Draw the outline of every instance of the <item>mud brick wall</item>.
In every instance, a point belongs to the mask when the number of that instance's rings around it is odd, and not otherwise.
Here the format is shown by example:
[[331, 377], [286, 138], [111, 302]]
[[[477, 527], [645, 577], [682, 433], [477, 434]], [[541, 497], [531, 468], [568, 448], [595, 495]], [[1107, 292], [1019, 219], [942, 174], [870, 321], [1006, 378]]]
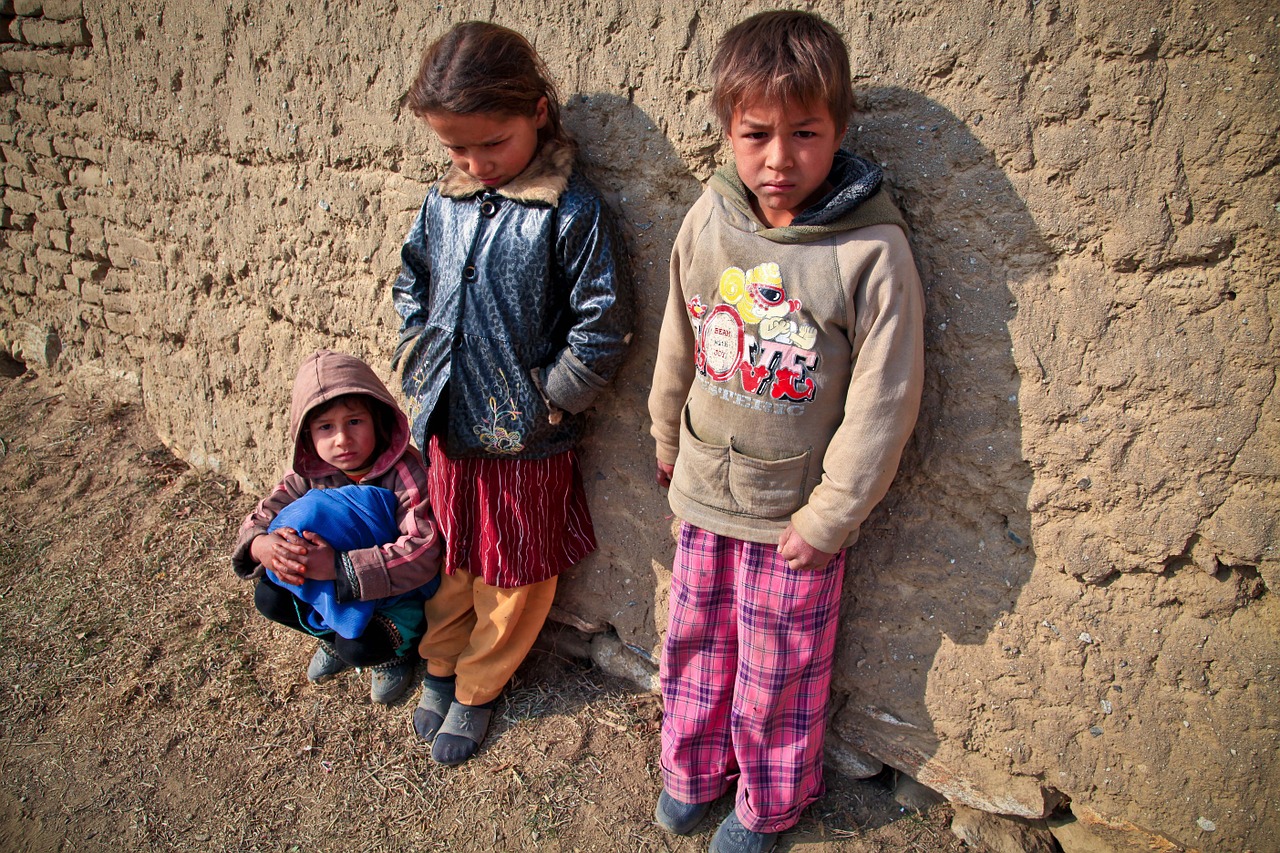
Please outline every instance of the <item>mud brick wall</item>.
[[[72, 3], [4, 3], [0, 8], [0, 41], [5, 47], [0, 84], [4, 98], [0, 121], [0, 151], [4, 164], [4, 190], [0, 213], [0, 228], [4, 229], [3, 267], [7, 314], [13, 318], [24, 316], [37, 306], [45, 310], [55, 307], [67, 319], [85, 312], [87, 325], [103, 325], [103, 282], [107, 269], [102, 213], [89, 198], [103, 182], [104, 149], [88, 47], [90, 40], [79, 1]], [[21, 355], [43, 365], [56, 361], [60, 348], [58, 334], [50, 323], [23, 328], [18, 348]]]
[[[1277, 849], [1277, 741], [1280, 411], [1276, 393], [1280, 195], [1277, 10], [1265, 2], [918, 3], [811, 3], [848, 36], [860, 97], [848, 144], [884, 165], [908, 220], [928, 299], [928, 372], [924, 410], [898, 480], [851, 554], [832, 712], [830, 761], [860, 776], [891, 764], [964, 806], [1036, 820], [1055, 814], [1063, 847]], [[602, 549], [564, 580], [556, 617], [580, 630], [598, 659], [645, 682], [659, 653], [672, 544], [669, 510], [654, 483], [645, 409], [669, 249], [682, 215], [725, 152], [708, 108], [708, 62], [717, 37], [760, 3], [545, 2], [398, 4], [389, 0], [192, 3], [160, 0], [0, 2], [0, 352], [32, 369], [65, 374], [87, 390], [136, 395], [161, 438], [183, 459], [260, 491], [278, 476], [286, 445], [288, 383], [300, 358], [323, 345], [364, 356], [387, 375], [398, 324], [388, 298], [403, 233], [446, 158], [399, 103], [422, 47], [456, 20], [492, 16], [530, 35], [556, 74], [586, 168], [620, 216], [636, 272], [641, 320], [632, 356], [610, 399], [598, 408], [584, 458]]]

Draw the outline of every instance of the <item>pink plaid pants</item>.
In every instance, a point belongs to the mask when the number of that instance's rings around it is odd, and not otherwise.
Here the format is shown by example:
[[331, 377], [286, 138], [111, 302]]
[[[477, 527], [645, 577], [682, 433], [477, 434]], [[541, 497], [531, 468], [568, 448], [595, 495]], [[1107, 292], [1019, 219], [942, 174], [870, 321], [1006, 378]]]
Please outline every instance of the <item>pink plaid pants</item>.
[[670, 795], [686, 803], [714, 801], [737, 777], [736, 813], [745, 828], [759, 832], [780, 832], [796, 824], [803, 809], [824, 794], [822, 753], [845, 559], [843, 550], [818, 572], [794, 571], [778, 556], [776, 547], [719, 536], [683, 523], [673, 569], [669, 623], [660, 670], [664, 709], [661, 739], [661, 765], [664, 786]]

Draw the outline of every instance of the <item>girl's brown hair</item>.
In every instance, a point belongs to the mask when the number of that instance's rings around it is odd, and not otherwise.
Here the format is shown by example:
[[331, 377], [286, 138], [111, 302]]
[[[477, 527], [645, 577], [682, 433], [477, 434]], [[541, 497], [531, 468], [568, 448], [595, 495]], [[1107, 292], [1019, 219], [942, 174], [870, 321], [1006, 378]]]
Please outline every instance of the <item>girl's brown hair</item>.
[[782, 10], [757, 14], [732, 27], [720, 41], [711, 68], [713, 81], [712, 106], [723, 127], [728, 129], [735, 111], [756, 100], [777, 104], [796, 104], [825, 103], [838, 128], [847, 124], [854, 103], [847, 47], [839, 33], [822, 18], [807, 12]]
[[428, 47], [424, 54], [417, 74], [405, 98], [408, 108], [421, 119], [432, 113], [476, 114], [481, 113], [534, 116], [540, 99], [547, 98], [547, 123], [539, 132], [540, 142], [552, 139], [567, 142], [568, 138], [561, 123], [559, 99], [546, 67], [531, 44], [517, 32], [493, 23], [470, 21], [456, 25]]

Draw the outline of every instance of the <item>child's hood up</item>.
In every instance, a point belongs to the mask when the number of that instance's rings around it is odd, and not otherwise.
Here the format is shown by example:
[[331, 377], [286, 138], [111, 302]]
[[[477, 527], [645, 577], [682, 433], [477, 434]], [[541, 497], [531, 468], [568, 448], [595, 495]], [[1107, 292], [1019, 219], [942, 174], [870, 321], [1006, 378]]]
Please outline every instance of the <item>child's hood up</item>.
[[410, 439], [408, 420], [384, 384], [367, 364], [354, 356], [322, 349], [308, 357], [299, 368], [293, 388], [290, 416], [290, 434], [294, 445], [293, 470], [303, 477], [312, 478], [336, 473], [337, 469], [320, 458], [309, 443], [302, 440], [302, 428], [310, 411], [329, 400], [348, 394], [361, 394], [375, 401], [391, 413], [392, 426], [389, 446], [381, 452], [367, 477], [376, 477], [390, 469], [409, 447]]

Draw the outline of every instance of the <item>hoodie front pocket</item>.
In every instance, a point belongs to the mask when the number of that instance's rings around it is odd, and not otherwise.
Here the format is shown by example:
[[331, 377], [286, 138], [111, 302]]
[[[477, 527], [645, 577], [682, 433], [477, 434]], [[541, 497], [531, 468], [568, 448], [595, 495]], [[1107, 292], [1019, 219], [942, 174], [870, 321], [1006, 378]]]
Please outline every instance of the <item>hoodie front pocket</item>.
[[713, 445], [704, 442], [695, 435], [689, 423], [689, 415], [687, 405], [681, 416], [681, 430], [680, 449], [675, 463], [672, 481], [683, 492], [698, 503], [716, 509], [734, 512], [739, 511], [732, 499], [728, 488], [730, 452], [730, 447]]
[[729, 488], [734, 500], [746, 514], [765, 519], [775, 519], [787, 517], [800, 508], [805, 498], [805, 486], [809, 464], [810, 452], [777, 460], [763, 460], [751, 457], [729, 448]]
[[786, 518], [802, 506], [807, 496], [806, 486], [812, 451], [777, 460], [763, 460], [749, 456], [727, 445], [714, 445], [703, 441], [692, 431], [687, 406], [682, 416], [680, 451], [676, 461], [673, 483], [691, 499], [709, 508], [762, 519]]

